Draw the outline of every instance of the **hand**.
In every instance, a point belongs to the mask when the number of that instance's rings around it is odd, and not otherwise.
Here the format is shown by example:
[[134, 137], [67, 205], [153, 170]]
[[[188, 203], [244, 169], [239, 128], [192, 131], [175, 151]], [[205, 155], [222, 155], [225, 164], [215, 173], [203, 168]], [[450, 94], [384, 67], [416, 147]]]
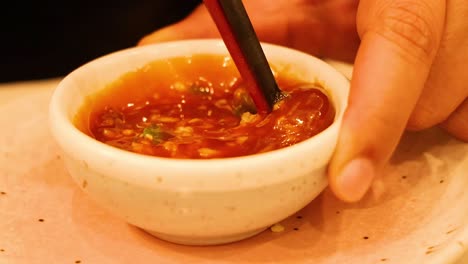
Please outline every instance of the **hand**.
[[468, 21], [465, 17], [468, 13], [468, 2], [460, 0], [360, 0], [357, 18], [357, 28], [361, 39], [361, 43], [355, 62], [349, 104], [343, 123], [336, 152], [329, 167], [330, 185], [338, 197], [346, 201], [357, 201], [365, 194], [373, 179], [392, 154], [404, 129], [419, 130], [439, 125], [462, 140], [468, 141], [468, 78], [465, 67], [468, 57]]
[[[243, 0], [244, 4], [258, 36], [261, 41], [274, 43], [295, 48], [311, 54], [334, 58], [350, 62], [354, 59], [359, 43], [359, 39], [356, 29], [357, 0], [323, 0], [319, 1], [301, 0]], [[218, 30], [204, 6], [200, 5], [192, 14], [180, 22], [169, 26], [153, 33], [141, 39], [139, 45], [180, 39], [195, 38], [209, 38], [220, 37]]]
[[[466, 70], [468, 59], [468, 19], [468, 2], [461, 0], [331, 0], [324, 1], [289, 0], [253, 0], [244, 2], [260, 40], [292, 47], [319, 56], [351, 61], [355, 58], [348, 110], [345, 114], [336, 150], [329, 167], [330, 186], [338, 198], [348, 202], [358, 201], [364, 196], [374, 179], [393, 153], [405, 128], [412, 130], [421, 130], [438, 125], [459, 139], [468, 141], [468, 75]], [[140, 45], [185, 38], [219, 37], [217, 30], [203, 6], [199, 6], [189, 17], [178, 23], [151, 34], [141, 40]]]

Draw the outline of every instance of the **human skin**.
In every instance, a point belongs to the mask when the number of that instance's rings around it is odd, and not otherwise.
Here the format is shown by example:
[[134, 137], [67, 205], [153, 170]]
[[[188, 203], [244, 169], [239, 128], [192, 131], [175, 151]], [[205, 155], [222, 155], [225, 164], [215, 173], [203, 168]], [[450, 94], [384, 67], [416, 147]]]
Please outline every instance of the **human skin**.
[[[389, 160], [405, 130], [420, 130], [438, 126], [462, 141], [468, 141], [468, 36], [468, 2], [463, 0], [277, 0], [245, 0], [244, 4], [260, 40], [295, 48], [317, 56], [338, 59], [354, 63], [348, 107], [344, 116], [337, 146], [328, 169], [330, 187], [337, 197], [346, 202], [356, 202], [364, 196], [375, 178]], [[181, 39], [219, 37], [219, 33], [205, 8], [200, 5], [194, 12], [182, 21], [152, 33], [142, 39], [138, 45]]]

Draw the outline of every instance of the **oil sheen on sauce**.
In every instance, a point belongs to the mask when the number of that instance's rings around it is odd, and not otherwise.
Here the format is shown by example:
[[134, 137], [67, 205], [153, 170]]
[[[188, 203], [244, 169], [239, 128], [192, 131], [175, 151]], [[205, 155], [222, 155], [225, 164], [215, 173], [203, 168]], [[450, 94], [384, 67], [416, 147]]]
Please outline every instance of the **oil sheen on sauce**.
[[332, 124], [335, 112], [325, 91], [317, 84], [305, 83], [291, 74], [279, 72], [274, 74], [279, 86], [287, 96], [277, 104], [272, 112], [266, 115], [255, 114], [255, 107], [245, 88], [234, 64], [229, 57], [199, 54], [187, 57], [181, 57], [153, 62], [135, 71], [127, 73], [99, 92], [89, 97], [75, 118], [75, 125], [88, 135], [106, 144], [125, 150], [147, 155], [172, 158], [195, 159], [224, 158], [251, 155], [283, 148], [303, 141], [319, 133]]

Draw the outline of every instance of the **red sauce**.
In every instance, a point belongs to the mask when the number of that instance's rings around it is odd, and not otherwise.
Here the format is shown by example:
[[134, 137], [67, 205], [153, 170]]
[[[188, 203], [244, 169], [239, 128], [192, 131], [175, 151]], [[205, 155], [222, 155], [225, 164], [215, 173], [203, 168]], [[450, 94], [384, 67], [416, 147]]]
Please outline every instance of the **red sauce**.
[[278, 84], [287, 95], [269, 115], [255, 114], [255, 108], [242, 83], [233, 63], [227, 57], [208, 55], [196, 55], [191, 57], [176, 58], [165, 61], [156, 61], [134, 72], [126, 74], [102, 91], [90, 97], [77, 116], [75, 124], [84, 132], [102, 142], [122, 149], [143, 154], [165, 157], [198, 159], [242, 156], [265, 152], [293, 145], [317, 134], [325, 129], [333, 122], [335, 113], [323, 89], [318, 85], [304, 83], [287, 74], [280, 73], [276, 76]]

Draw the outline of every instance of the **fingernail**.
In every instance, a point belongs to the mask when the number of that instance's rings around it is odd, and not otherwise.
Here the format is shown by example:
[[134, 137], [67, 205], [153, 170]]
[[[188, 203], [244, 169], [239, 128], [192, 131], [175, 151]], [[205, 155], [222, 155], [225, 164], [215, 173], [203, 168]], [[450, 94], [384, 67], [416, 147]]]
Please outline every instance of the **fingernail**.
[[351, 161], [346, 165], [338, 176], [336, 184], [337, 190], [342, 199], [348, 202], [355, 202], [360, 200], [366, 193], [370, 187], [374, 178], [375, 174], [375, 169], [373, 163], [368, 159], [362, 158], [358, 158]]

